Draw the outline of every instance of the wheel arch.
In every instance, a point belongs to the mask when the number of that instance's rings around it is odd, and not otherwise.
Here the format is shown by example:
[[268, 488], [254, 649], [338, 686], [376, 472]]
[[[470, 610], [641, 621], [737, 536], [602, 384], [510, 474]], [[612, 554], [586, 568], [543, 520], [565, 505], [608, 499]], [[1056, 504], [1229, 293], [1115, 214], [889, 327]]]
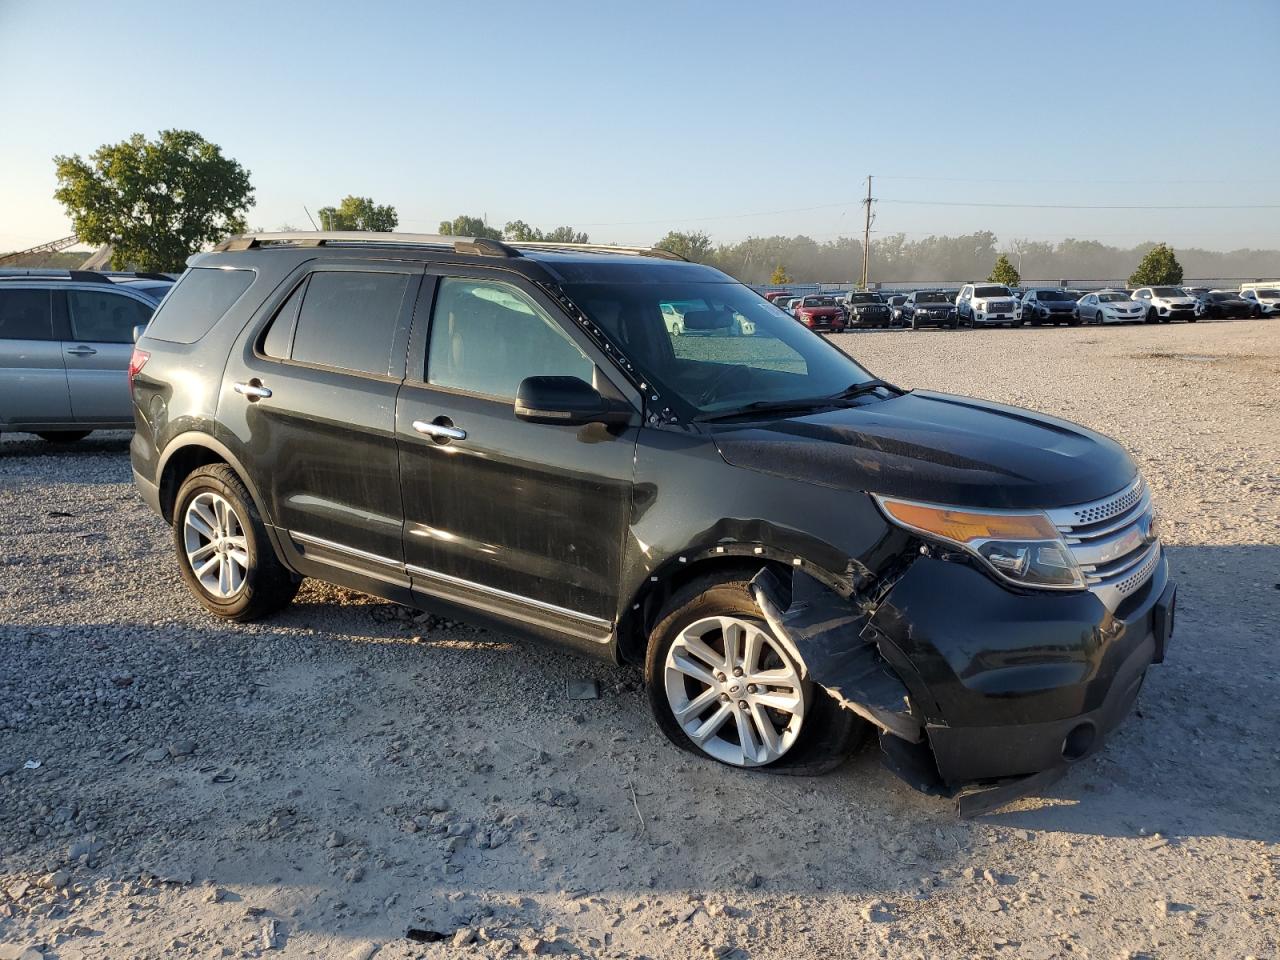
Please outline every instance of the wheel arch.
[[171, 524], [178, 491], [186, 477], [194, 470], [210, 464], [223, 463], [233, 470], [249, 492], [260, 517], [270, 528], [270, 519], [263, 500], [238, 458], [221, 442], [207, 434], [193, 431], [174, 437], [167, 445], [161, 457], [157, 474], [159, 478], [159, 502], [163, 518]]
[[652, 630], [669, 599], [691, 582], [712, 576], [728, 579], [738, 576], [748, 581], [763, 568], [769, 568], [789, 579], [789, 570], [798, 566], [844, 594], [849, 592], [848, 578], [831, 572], [795, 555], [794, 550], [786, 550], [765, 544], [741, 542], [719, 544], [690, 550], [670, 558], [652, 571], [632, 594], [619, 616], [615, 632], [615, 651], [617, 659], [624, 663], [643, 663]]

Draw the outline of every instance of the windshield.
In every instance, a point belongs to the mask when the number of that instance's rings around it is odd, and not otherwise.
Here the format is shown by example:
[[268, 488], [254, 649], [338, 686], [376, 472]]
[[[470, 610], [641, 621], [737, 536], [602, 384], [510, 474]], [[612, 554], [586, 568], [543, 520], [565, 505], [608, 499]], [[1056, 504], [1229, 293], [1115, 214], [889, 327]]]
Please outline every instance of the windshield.
[[1097, 295], [1100, 302], [1130, 302], [1131, 298], [1121, 293], [1105, 293]]
[[889, 297], [888, 301], [891, 305], [898, 306], [903, 305], [906, 301], [906, 296], [900, 295], [896, 295]]
[[1178, 288], [1168, 287], [1158, 287], [1152, 289], [1155, 296], [1166, 298], [1184, 298], [1188, 295], [1184, 291]]
[[1046, 302], [1061, 302], [1068, 301], [1073, 302], [1078, 298], [1062, 291], [1048, 290], [1037, 291], [1036, 297], [1039, 301]]
[[944, 293], [938, 292], [917, 293], [915, 300], [916, 304], [928, 303], [950, 303], [951, 299]]
[[1242, 298], [1238, 294], [1232, 293], [1209, 293], [1208, 298], [1218, 302], [1226, 301], [1241, 300]]
[[1002, 297], [1008, 297], [1013, 296], [1007, 287], [1001, 286], [980, 286], [975, 288], [974, 296], [979, 298]]
[[881, 301], [877, 295], [868, 293], [853, 293], [849, 295], [849, 303], [880, 303]]
[[812, 296], [804, 298], [802, 305], [806, 307], [831, 307], [835, 306], [835, 300], [831, 297], [825, 297]]
[[[684, 407], [686, 416], [727, 412], [760, 402], [781, 402], [835, 396], [852, 385], [872, 379], [869, 373], [839, 350], [771, 306], [747, 287], [736, 283], [673, 282], [669, 283], [594, 283], [566, 284], [565, 293], [601, 327], [673, 408]], [[664, 304], [678, 304], [683, 312], [683, 329], [677, 334], [664, 318]]]

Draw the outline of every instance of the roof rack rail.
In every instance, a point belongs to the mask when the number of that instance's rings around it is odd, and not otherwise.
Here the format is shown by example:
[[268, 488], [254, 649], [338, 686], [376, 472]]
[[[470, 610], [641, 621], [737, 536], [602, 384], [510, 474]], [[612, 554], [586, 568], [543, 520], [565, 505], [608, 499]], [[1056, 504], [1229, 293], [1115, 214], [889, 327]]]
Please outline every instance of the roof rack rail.
[[645, 256], [688, 262], [686, 258], [670, 251], [652, 247], [567, 243], [545, 241], [523, 242], [506, 242], [490, 238], [433, 234], [391, 233], [363, 231], [299, 231], [249, 234], [227, 238], [212, 248], [218, 252], [239, 251], [277, 245], [286, 246], [366, 245], [379, 246], [428, 246], [450, 248], [458, 253], [500, 257], [519, 257], [521, 248], [609, 253]]
[[531, 248], [538, 249], [613, 253], [651, 257], [688, 262], [687, 258], [671, 251], [656, 247], [629, 246], [605, 244], [544, 241], [514, 242], [511, 244], [517, 248]]
[[60, 268], [5, 268], [0, 271], [0, 279], [19, 280], [58, 280], [112, 284], [112, 280], [107, 275], [94, 271]]
[[316, 231], [312, 232], [278, 232], [249, 234], [229, 238], [214, 246], [214, 251], [239, 251], [277, 245], [302, 247], [336, 245], [405, 246], [428, 246], [448, 248], [460, 253], [489, 256], [512, 257], [521, 256], [515, 249], [498, 240], [465, 236], [361, 231]]

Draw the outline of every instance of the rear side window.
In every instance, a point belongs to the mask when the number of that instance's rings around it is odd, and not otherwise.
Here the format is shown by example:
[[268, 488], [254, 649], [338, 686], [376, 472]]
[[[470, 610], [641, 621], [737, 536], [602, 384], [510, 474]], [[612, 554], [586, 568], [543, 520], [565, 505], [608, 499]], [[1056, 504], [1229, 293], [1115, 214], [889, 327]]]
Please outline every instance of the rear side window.
[[147, 331], [148, 338], [180, 343], [193, 343], [202, 338], [229, 310], [251, 284], [255, 275], [251, 270], [213, 268], [193, 268], [188, 270], [170, 292], [162, 308], [157, 311]]
[[294, 327], [306, 285], [305, 280], [293, 290], [277, 312], [261, 343], [261, 354], [276, 359], [288, 359], [292, 343]]
[[131, 343], [133, 339], [132, 332], [135, 326], [147, 324], [155, 307], [118, 293], [107, 291], [71, 291], [67, 292], [67, 298], [73, 337], [77, 340], [110, 343]]
[[291, 354], [292, 360], [371, 374], [388, 375], [390, 356], [400, 317], [403, 300], [411, 278], [407, 274], [346, 271], [319, 271], [312, 274], [308, 282], [296, 323]]
[[37, 289], [0, 289], [0, 339], [53, 340], [50, 291]]

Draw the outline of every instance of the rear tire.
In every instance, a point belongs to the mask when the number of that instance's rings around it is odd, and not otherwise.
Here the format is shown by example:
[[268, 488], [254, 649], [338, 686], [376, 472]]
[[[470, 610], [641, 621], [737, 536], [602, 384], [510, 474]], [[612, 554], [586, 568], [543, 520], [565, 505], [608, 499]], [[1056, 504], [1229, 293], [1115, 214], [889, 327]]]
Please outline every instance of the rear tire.
[[38, 436], [48, 442], [55, 443], [67, 443], [79, 441], [87, 437], [93, 431], [87, 430], [68, 430], [66, 431], [41, 431], [37, 432]]
[[[718, 617], [735, 632], [741, 629], [743, 638], [732, 642], [737, 647], [747, 649], [746, 635], [757, 636], [761, 652], [755, 665], [761, 670], [799, 669], [776, 642], [748, 589], [749, 581], [739, 574], [713, 574], [688, 583], [667, 602], [650, 636], [645, 665], [645, 679], [650, 705], [659, 727], [674, 744], [696, 755], [742, 769], [809, 775], [826, 773], [841, 765], [866, 738], [870, 725], [842, 707], [823, 689], [810, 681], [770, 683], [770, 689], [757, 693], [747, 687], [752, 665], [746, 662], [741, 682], [732, 672], [733, 656], [723, 662], [716, 660], [725, 654], [725, 632], [715, 625]], [[695, 679], [675, 665], [692, 663], [707, 675], [723, 675], [727, 699], [723, 702], [706, 681]], [[800, 703], [794, 712], [765, 708], [753, 700], [741, 714], [738, 706], [752, 696], [770, 695]], [[759, 736], [760, 722], [770, 722], [778, 749], [764, 750], [765, 737]], [[689, 732], [719, 717], [722, 723], [699, 742]], [[687, 652], [699, 637], [715, 664]], [[754, 738], [748, 750], [742, 747], [742, 723]], [[695, 711], [686, 715], [682, 726], [675, 713], [678, 704]], [[671, 651], [676, 645], [685, 655], [678, 658]], [[706, 699], [706, 705], [696, 710], [699, 698]]]
[[274, 613], [292, 601], [302, 580], [286, 568], [277, 557], [250, 494], [241, 480], [227, 464], [212, 464], [198, 468], [189, 475], [179, 489], [175, 503], [173, 529], [175, 548], [183, 580], [196, 599], [209, 611], [220, 618], [246, 623]]

